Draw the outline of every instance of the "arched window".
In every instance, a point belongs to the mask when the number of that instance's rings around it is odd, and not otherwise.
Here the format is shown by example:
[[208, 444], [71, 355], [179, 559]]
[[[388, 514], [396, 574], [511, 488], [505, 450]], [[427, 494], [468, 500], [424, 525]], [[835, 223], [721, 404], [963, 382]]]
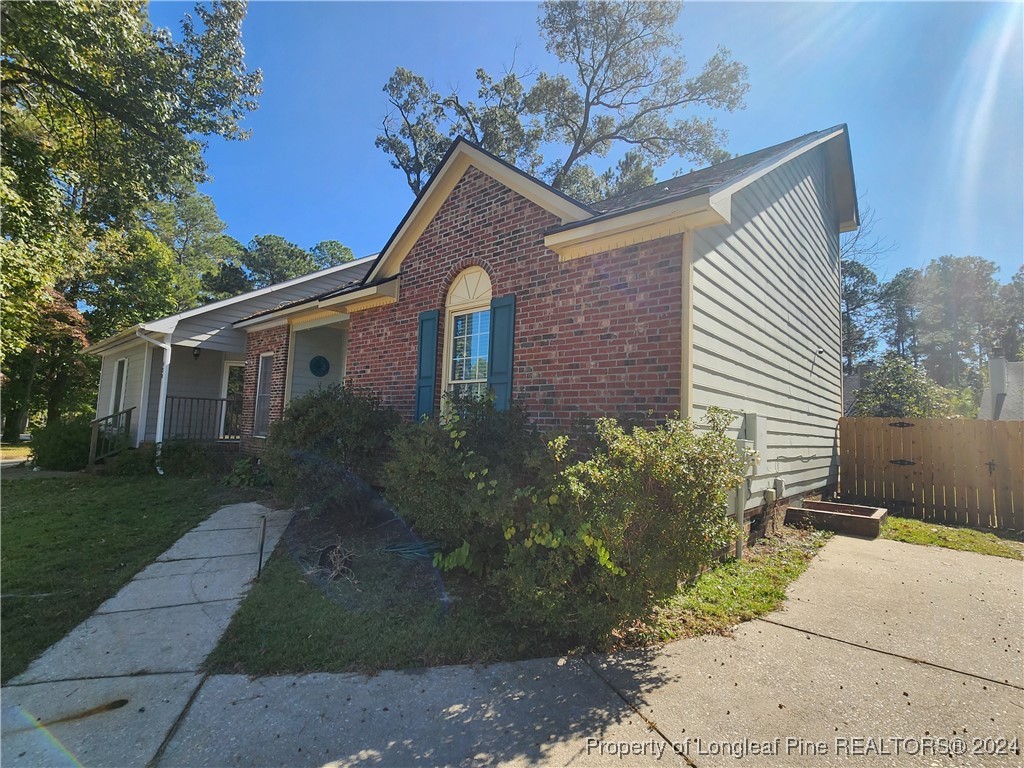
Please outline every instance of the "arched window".
[[444, 348], [442, 382], [444, 391], [463, 397], [483, 398], [487, 393], [491, 318], [492, 287], [488, 274], [480, 267], [470, 267], [459, 274], [449, 290], [446, 302]]

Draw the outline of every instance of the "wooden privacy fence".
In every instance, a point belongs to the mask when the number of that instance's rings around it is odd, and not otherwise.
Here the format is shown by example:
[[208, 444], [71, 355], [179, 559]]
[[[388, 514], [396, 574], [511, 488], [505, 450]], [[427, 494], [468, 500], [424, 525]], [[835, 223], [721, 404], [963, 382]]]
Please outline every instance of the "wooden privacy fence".
[[840, 485], [843, 498], [885, 506], [896, 513], [942, 523], [960, 524], [979, 528], [1024, 529], [1024, 422], [953, 419], [841, 418], [839, 425], [840, 453]]

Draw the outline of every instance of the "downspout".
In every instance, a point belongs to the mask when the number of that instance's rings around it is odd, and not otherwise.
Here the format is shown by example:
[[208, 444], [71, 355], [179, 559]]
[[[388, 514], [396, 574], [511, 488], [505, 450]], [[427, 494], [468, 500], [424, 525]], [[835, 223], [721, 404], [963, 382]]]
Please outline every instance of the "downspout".
[[[170, 343], [158, 341], [142, 333], [141, 329], [136, 329], [136, 335], [141, 339], [162, 349], [163, 353], [162, 358], [161, 381], [158, 405], [156, 432], [156, 471], [163, 476], [164, 472], [160, 464], [163, 441], [167, 391], [172, 347]], [[149, 414], [142, 414], [139, 418], [147, 418]]]

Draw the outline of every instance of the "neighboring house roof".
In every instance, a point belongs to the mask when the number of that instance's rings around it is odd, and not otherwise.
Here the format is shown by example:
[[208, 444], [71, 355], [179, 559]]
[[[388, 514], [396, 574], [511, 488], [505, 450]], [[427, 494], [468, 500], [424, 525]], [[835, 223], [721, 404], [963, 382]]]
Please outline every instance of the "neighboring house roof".
[[1006, 393], [998, 395], [993, 403], [991, 386], [984, 388], [979, 407], [979, 419], [1020, 421], [1024, 420], [1024, 362], [1005, 362]]
[[844, 375], [843, 382], [843, 414], [849, 416], [852, 412], [858, 398], [859, 391], [863, 384], [863, 378], [860, 372], [856, 372], [852, 374]]
[[[140, 333], [173, 334], [185, 320], [203, 329], [202, 316], [217, 314], [217, 322], [210, 324], [210, 331], [229, 326], [238, 320], [252, 314], [254, 310], [263, 310], [281, 305], [278, 295], [300, 293], [309, 290], [316, 291], [318, 281], [335, 276], [346, 284], [359, 283], [373, 263], [376, 253], [347, 263], [315, 272], [222, 300], [217, 301], [170, 316], [137, 324], [117, 334], [91, 345], [87, 350], [90, 354], [98, 354], [135, 339]], [[337, 290], [336, 284], [330, 290]]]
[[859, 227], [859, 215], [847, 126], [837, 125], [619, 196], [588, 205], [574, 199], [460, 137], [454, 141], [361, 282], [343, 286], [320, 297], [310, 297], [273, 310], [256, 313], [235, 323], [238, 328], [314, 302], [327, 302], [339, 309], [340, 298], [347, 296], [362, 303], [397, 299], [397, 279], [402, 261], [470, 165], [477, 168], [560, 218], [563, 223], [545, 233], [545, 244], [566, 260], [636, 242], [635, 231], [645, 228], [649, 239], [731, 221], [731, 196], [787, 161], [824, 144], [826, 148], [837, 204], [840, 231], [850, 231]]

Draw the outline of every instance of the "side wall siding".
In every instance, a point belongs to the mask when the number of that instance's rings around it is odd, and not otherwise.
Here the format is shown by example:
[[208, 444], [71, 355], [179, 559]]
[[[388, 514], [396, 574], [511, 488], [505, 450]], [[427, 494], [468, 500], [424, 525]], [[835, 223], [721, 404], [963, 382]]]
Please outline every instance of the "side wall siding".
[[[693, 378], [694, 418], [700, 422], [709, 405], [767, 416], [767, 446], [759, 446], [762, 461], [748, 489], [759, 502], [763, 490], [772, 486], [777, 476], [786, 482], [786, 497], [830, 486], [837, 481], [837, 423], [842, 411], [841, 340], [839, 300], [839, 241], [837, 215], [822, 150], [818, 148], [771, 172], [733, 198], [733, 224], [695, 232]], [[745, 438], [742, 418], [734, 421], [735, 436]]]
[[265, 353], [274, 353], [270, 391], [270, 422], [279, 420], [283, 414], [290, 330], [286, 323], [279, 326], [259, 331], [250, 332], [247, 336], [241, 427], [241, 452], [252, 454], [261, 452], [265, 443], [263, 438], [253, 436], [257, 381], [260, 357]]
[[133, 424], [138, 424], [144, 369], [148, 345], [143, 342], [102, 356], [102, 360], [96, 412], [98, 417], [110, 415], [111, 398], [114, 384], [114, 378], [118, 359], [128, 358], [128, 370], [124, 398], [124, 408], [136, 408], [132, 415]]
[[[544, 246], [544, 231], [559, 224], [559, 219], [473, 167], [468, 170], [402, 264], [399, 302], [357, 312], [351, 316], [346, 381], [351, 386], [371, 388], [408, 418], [414, 413], [418, 318], [422, 311], [440, 309], [444, 334], [444, 307], [449, 286], [464, 268], [481, 265], [491, 277], [494, 297], [515, 293], [513, 396], [542, 427], [568, 427], [575, 418], [617, 414], [640, 417], [650, 410], [662, 417], [680, 408], [681, 352], [681, 284], [682, 236], [671, 237], [566, 262]], [[436, 408], [440, 403], [443, 338], [437, 344]]]

